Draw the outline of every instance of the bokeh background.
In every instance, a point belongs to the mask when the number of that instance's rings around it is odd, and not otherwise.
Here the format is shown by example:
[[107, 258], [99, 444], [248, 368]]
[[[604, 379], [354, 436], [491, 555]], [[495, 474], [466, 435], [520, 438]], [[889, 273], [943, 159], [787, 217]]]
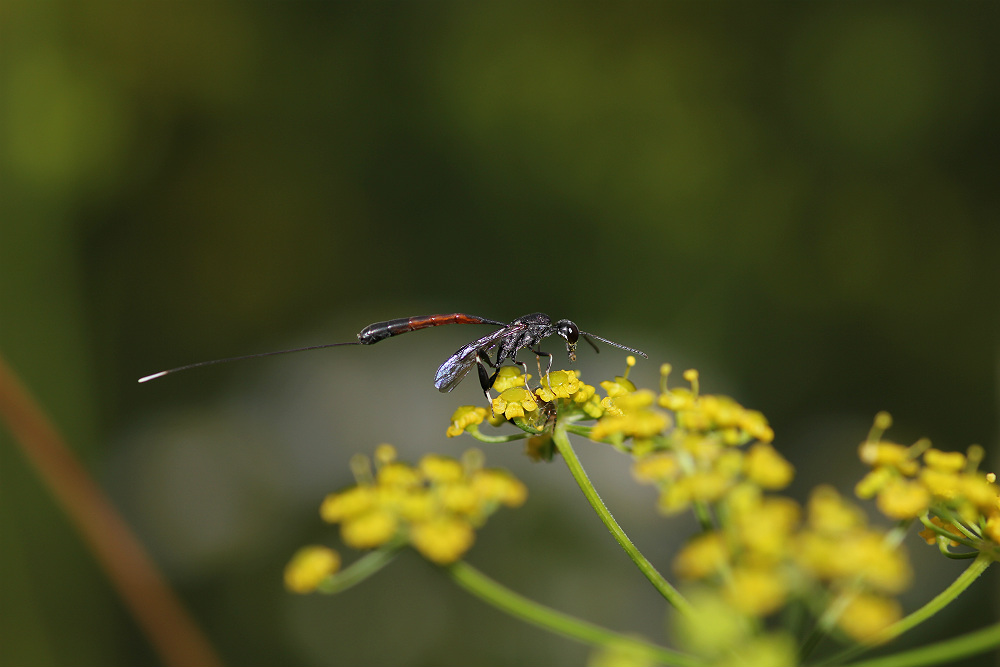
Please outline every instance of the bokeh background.
[[[996, 4], [394, 3], [85, 3], [6, 0], [0, 5], [0, 350], [28, 383], [94, 476], [112, 496], [229, 665], [581, 665], [586, 649], [526, 627], [469, 598], [410, 553], [374, 579], [337, 597], [292, 597], [281, 588], [281, 568], [297, 545], [338, 540], [315, 513], [323, 494], [349, 483], [350, 456], [392, 441], [411, 461], [430, 451], [457, 455], [473, 442], [443, 438], [453, 407], [482, 400], [474, 378], [447, 396], [430, 386], [434, 370], [454, 349], [489, 329], [454, 325], [380, 343], [213, 367], [137, 385], [138, 376], [193, 361], [342, 340], [374, 320], [458, 310], [504, 320], [538, 310], [651, 353], [632, 373], [640, 384], [654, 384], [660, 363], [700, 368], [705, 391], [726, 393], [769, 416], [780, 447], [799, 469], [794, 495], [824, 480], [848, 493], [862, 471], [854, 453], [878, 409], [892, 412], [898, 442], [927, 436], [945, 450], [983, 443], [998, 468], [1000, 348], [1000, 18]], [[74, 531], [9, 438], [0, 429], [0, 662], [6, 665], [142, 665], [157, 661]], [[527, 506], [495, 516], [468, 558], [520, 592], [599, 623], [664, 639], [663, 604], [588, 511], [562, 463], [531, 464], [516, 446], [486, 448], [487, 463], [513, 469], [531, 488]], [[614, 513], [644, 551], [665, 570], [689, 523], [655, 516], [653, 491], [632, 484], [625, 459], [583, 442], [579, 452]], [[912, 641], [933, 641], [998, 619], [998, 579], [994, 572]], [[913, 536], [920, 585], [903, 601], [912, 609], [942, 588], [963, 566], [941, 560]], [[582, 347], [578, 366], [591, 383], [621, 372], [624, 355], [605, 346], [599, 356]]]

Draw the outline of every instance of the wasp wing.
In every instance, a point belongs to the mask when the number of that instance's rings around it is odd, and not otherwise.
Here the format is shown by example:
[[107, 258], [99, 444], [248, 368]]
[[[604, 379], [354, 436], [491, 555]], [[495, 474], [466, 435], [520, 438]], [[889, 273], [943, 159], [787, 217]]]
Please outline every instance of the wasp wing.
[[458, 350], [442, 364], [436, 372], [434, 386], [442, 392], [450, 392], [460, 383], [476, 363], [477, 357], [480, 351], [489, 352], [495, 347], [500, 339], [508, 332], [508, 328], [502, 328], [464, 346]]

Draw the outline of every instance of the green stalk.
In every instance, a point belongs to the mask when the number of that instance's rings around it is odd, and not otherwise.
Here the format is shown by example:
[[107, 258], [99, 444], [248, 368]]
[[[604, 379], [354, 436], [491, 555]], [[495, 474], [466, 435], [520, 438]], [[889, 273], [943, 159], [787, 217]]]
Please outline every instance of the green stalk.
[[927, 646], [891, 655], [855, 663], [851, 663], [850, 667], [919, 667], [938, 664], [949, 664], [957, 660], [991, 650], [1000, 646], [1000, 623], [964, 635]]
[[395, 542], [367, 554], [357, 560], [348, 567], [326, 578], [317, 588], [318, 592], [329, 594], [338, 593], [358, 584], [379, 571], [394, 559], [403, 544]]
[[872, 638], [871, 642], [854, 646], [817, 664], [835, 663], [839, 664], [874, 647], [897, 637], [928, 619], [953, 601], [979, 577], [993, 561], [992, 557], [982, 554], [945, 589], [922, 607], [889, 626], [879, 634]]
[[479, 441], [489, 443], [505, 443], [523, 439], [529, 437], [527, 433], [522, 433], [506, 435], [494, 436], [483, 434], [476, 425], [470, 425], [464, 430], [469, 434]]
[[693, 667], [702, 663], [697, 659], [638, 638], [616, 632], [577, 618], [538, 603], [508, 589], [464, 561], [459, 561], [446, 568], [455, 582], [463, 588], [485, 602], [521, 620], [547, 631], [594, 646], [607, 647], [621, 646], [638, 650], [659, 664], [681, 667]]
[[566, 431], [568, 425], [562, 420], [557, 422], [553, 432], [553, 440], [556, 446], [588, 501], [619, 544], [646, 577], [668, 602], [681, 613], [692, 614], [693, 610], [690, 604], [656, 569], [631, 541], [609, 511], [588, 477], [568, 438]]

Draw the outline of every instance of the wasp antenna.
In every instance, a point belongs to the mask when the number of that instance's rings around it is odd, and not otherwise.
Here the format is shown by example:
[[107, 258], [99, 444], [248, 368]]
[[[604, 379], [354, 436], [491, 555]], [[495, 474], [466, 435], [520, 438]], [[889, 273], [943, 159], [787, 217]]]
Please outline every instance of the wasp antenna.
[[581, 331], [581, 336], [586, 340], [595, 351], [597, 353], [601, 352], [597, 346], [590, 337], [592, 335], [582, 332]]
[[346, 345], [357, 345], [364, 344], [360, 341], [347, 342], [317, 345], [291, 349], [253, 354], [207, 361], [190, 364], [167, 370], [162, 371], [140, 378], [138, 382], [143, 383], [171, 374], [182, 371], [199, 367], [263, 357], [279, 355]]
[[648, 355], [641, 351], [601, 337], [588, 332], [580, 332], [580, 334], [586, 338], [593, 346], [595, 344], [590, 339], [591, 337], [606, 344], [634, 353], [648, 359]]

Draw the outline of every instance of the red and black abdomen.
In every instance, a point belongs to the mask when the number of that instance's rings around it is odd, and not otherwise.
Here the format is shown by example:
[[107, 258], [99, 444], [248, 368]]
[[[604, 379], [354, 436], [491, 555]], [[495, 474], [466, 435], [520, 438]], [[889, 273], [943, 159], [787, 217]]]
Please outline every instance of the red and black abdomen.
[[409, 317], [374, 323], [367, 326], [358, 333], [358, 339], [361, 344], [373, 344], [390, 337], [420, 329], [449, 324], [490, 324], [498, 326], [506, 326], [504, 323], [473, 315], [462, 313], [451, 313]]

